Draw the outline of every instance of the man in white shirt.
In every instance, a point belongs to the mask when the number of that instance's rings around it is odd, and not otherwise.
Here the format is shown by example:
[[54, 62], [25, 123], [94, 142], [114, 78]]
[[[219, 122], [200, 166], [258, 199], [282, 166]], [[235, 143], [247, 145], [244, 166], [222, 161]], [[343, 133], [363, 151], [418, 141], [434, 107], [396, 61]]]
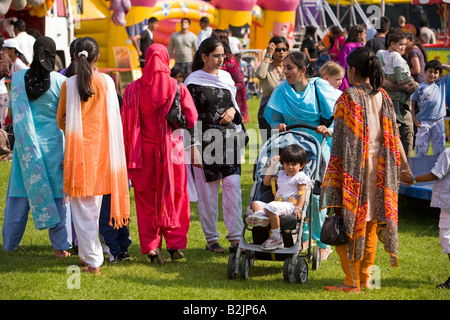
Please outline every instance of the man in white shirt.
[[21, 52], [25, 57], [27, 61], [27, 65], [31, 64], [31, 63], [33, 59], [33, 49], [34, 43], [36, 39], [32, 36], [27, 33], [26, 30], [26, 24], [23, 19], [18, 19], [14, 24], [14, 28], [15, 38], [19, 45], [21, 50], [20, 49]]
[[435, 34], [429, 27], [427, 22], [425, 21], [421, 21], [420, 24], [420, 34], [421, 36], [424, 40], [426, 44], [435, 44], [436, 42], [436, 38]]
[[234, 55], [240, 51], [241, 47], [242, 47], [240, 42], [239, 39], [233, 36], [232, 35], [231, 31], [227, 29], [228, 30], [225, 30], [228, 34], [229, 45], [232, 53]]
[[202, 17], [199, 22], [199, 23], [201, 30], [198, 34], [198, 46], [200, 46], [201, 42], [207, 38], [211, 37], [212, 29], [209, 25], [210, 23], [209, 18], [205, 17]]

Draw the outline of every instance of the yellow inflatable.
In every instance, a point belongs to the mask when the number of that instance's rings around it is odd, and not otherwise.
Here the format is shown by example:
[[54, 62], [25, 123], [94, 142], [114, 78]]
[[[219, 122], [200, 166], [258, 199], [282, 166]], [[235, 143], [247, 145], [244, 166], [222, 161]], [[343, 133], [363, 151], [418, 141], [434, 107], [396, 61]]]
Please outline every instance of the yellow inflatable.
[[[152, 6], [148, 6], [149, 0], [131, 0], [132, 5], [124, 16], [124, 25], [118, 25], [112, 22], [111, 16], [115, 13], [109, 9], [113, 6], [113, 1], [99, 0], [83, 0], [83, 13], [77, 12], [77, 0], [71, 0], [73, 13], [75, 17], [75, 37], [91, 36], [98, 41], [100, 48], [100, 60], [98, 64], [99, 68], [112, 68], [117, 65], [114, 53], [114, 47], [129, 47], [133, 68], [137, 68], [137, 53], [134, 47], [128, 39], [131, 36], [141, 32], [146, 26], [148, 19], [153, 16], [159, 19], [159, 27], [154, 33], [154, 41], [167, 45], [172, 34], [180, 29], [179, 22], [184, 16], [191, 20], [190, 30], [196, 34], [200, 31], [199, 20], [204, 16], [208, 17], [212, 28], [229, 29], [235, 37], [239, 38], [246, 49], [265, 49], [270, 38], [275, 35], [282, 35], [292, 42], [296, 10], [300, 0], [213, 0], [209, 2], [198, 0], [161, 0], [153, 1]], [[117, 10], [117, 6], [113, 7]]]

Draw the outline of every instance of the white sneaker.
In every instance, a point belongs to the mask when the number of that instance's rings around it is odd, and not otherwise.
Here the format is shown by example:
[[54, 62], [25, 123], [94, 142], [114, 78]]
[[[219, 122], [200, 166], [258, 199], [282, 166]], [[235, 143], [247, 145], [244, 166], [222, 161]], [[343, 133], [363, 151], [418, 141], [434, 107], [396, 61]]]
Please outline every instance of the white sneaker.
[[249, 226], [254, 227], [258, 227], [258, 226], [262, 227], [266, 227], [270, 224], [270, 220], [268, 217], [260, 215], [261, 214], [252, 214], [245, 219], [246, 224]]
[[282, 238], [278, 238], [274, 236], [272, 236], [262, 244], [261, 247], [264, 250], [274, 250], [284, 248], [284, 244]]

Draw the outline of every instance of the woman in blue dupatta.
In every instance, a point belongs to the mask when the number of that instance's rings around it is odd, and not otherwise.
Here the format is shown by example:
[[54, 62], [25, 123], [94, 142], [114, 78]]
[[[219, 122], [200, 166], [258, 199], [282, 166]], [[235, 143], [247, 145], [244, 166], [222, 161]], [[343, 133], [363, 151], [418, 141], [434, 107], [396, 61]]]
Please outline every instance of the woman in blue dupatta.
[[[323, 169], [326, 169], [330, 156], [330, 150], [332, 139], [333, 123], [329, 126], [321, 125], [320, 118], [333, 120], [333, 110], [335, 103], [339, 97], [339, 93], [325, 80], [318, 78], [311, 78], [314, 70], [305, 54], [300, 52], [295, 52], [288, 55], [284, 61], [284, 71], [285, 81], [274, 90], [264, 112], [264, 117], [271, 126], [272, 129], [276, 129], [280, 132], [286, 131], [287, 126], [295, 124], [306, 124], [317, 127], [316, 131], [302, 128], [294, 130], [304, 131], [312, 135], [321, 143], [324, 136], [327, 136], [327, 141], [324, 145], [322, 150], [323, 158], [326, 162]], [[319, 196], [313, 195], [312, 212], [313, 215], [311, 227], [312, 231], [312, 239], [315, 240], [321, 251], [322, 260], [326, 260], [331, 251], [330, 247], [320, 242], [320, 234], [324, 220], [326, 216], [326, 212], [319, 212]], [[305, 226], [303, 240], [306, 241], [309, 237], [309, 228]]]
[[63, 258], [70, 255], [66, 250], [70, 248], [71, 242], [70, 211], [64, 197], [63, 188], [63, 170], [62, 166], [64, 154], [64, 136], [56, 121], [56, 116], [60, 89], [66, 77], [54, 71], [56, 48], [55, 42], [50, 37], [41, 37], [34, 43], [34, 59], [29, 69], [21, 70], [14, 73], [11, 83], [11, 93], [9, 103], [9, 113], [12, 118], [15, 135], [15, 141], [13, 158], [6, 200], [3, 234], [4, 250], [9, 251], [15, 251], [23, 236], [28, 218], [29, 211], [31, 211], [36, 229], [41, 230], [48, 229], [50, 241], [57, 258]]

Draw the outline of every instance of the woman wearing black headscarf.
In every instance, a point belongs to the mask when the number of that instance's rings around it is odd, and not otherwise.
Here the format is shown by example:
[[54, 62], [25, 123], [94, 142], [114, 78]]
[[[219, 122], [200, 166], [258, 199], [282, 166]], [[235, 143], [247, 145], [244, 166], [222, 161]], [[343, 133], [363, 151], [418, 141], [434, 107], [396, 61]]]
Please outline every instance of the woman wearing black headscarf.
[[9, 107], [9, 113], [13, 123], [15, 135], [15, 144], [6, 201], [3, 235], [4, 250], [14, 251], [21, 241], [26, 225], [29, 211], [31, 210], [36, 230], [48, 229], [50, 241], [57, 258], [63, 258], [71, 255], [66, 251], [70, 246], [71, 233], [70, 224], [70, 216], [64, 200], [62, 163], [64, 154], [64, 140], [63, 133], [58, 126], [56, 118], [60, 89], [66, 77], [54, 71], [56, 51], [55, 41], [48, 37], [40, 37], [34, 44], [34, 59], [29, 69], [21, 70], [14, 73], [12, 77]]

